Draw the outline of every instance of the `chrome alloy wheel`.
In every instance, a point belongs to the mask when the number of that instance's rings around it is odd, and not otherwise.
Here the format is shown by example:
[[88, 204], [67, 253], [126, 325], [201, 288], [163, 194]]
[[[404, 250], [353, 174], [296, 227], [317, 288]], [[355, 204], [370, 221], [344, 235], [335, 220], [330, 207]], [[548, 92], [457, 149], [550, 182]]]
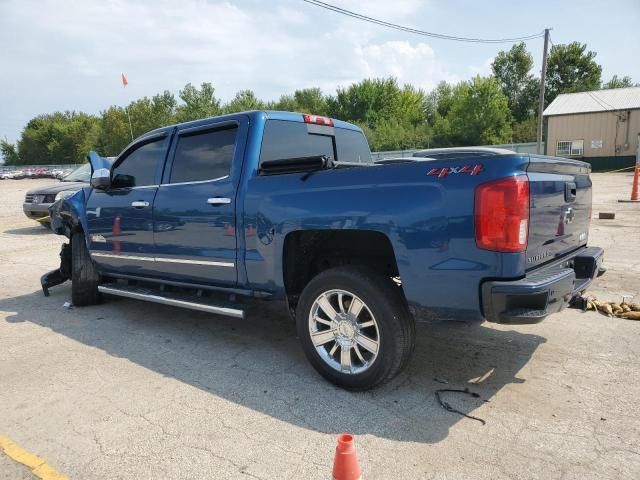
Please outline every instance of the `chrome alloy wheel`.
[[325, 292], [318, 296], [313, 303], [309, 314], [308, 325], [311, 340], [320, 357], [330, 366], [341, 373], [356, 374], [366, 371], [376, 360], [380, 347], [380, 334], [377, 322], [367, 305], [357, 296], [345, 290], [336, 289]]

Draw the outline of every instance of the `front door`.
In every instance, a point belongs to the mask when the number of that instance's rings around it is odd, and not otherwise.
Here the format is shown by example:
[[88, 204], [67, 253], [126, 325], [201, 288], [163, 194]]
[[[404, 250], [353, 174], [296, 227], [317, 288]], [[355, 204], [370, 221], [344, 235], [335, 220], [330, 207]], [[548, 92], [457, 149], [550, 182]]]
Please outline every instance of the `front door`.
[[146, 139], [132, 146], [117, 159], [111, 174], [112, 186], [107, 190], [93, 190], [87, 201], [87, 218], [89, 238], [89, 249], [93, 259], [101, 269], [118, 273], [134, 275], [145, 275], [152, 272], [154, 250], [153, 227], [153, 205], [168, 145], [169, 137], [167, 134]]
[[169, 155], [170, 159], [154, 203], [154, 233], [156, 249], [156, 262], [154, 267], [163, 277], [202, 284], [235, 284], [237, 280], [236, 193], [241, 173], [248, 120], [243, 115], [236, 120], [214, 121], [206, 125], [177, 131], [175, 143]]

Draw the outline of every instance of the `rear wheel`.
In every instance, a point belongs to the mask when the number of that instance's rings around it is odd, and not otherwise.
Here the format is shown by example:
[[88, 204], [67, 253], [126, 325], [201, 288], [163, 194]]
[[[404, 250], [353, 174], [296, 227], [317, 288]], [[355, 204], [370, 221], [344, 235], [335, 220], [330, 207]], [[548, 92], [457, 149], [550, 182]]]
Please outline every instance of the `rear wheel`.
[[348, 266], [330, 269], [313, 278], [301, 295], [296, 314], [297, 327], [304, 351], [310, 362], [321, 375], [336, 385], [351, 390], [366, 390], [389, 380], [399, 373], [406, 364], [413, 350], [415, 335], [415, 327], [400, 288], [387, 277], [365, 267]]
[[72, 303], [76, 306], [82, 306], [93, 305], [99, 303], [101, 298], [99, 291], [98, 293], [99, 276], [86, 246], [84, 235], [82, 232], [76, 232], [71, 236], [72, 258]]

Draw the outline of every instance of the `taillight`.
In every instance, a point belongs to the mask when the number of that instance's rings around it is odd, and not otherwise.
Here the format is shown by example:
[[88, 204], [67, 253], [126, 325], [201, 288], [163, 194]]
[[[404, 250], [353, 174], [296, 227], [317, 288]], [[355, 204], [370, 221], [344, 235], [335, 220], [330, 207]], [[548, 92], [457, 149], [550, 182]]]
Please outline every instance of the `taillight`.
[[307, 114], [303, 114], [304, 122], [306, 123], [322, 125], [329, 126], [334, 126], [333, 120], [327, 117], [316, 115]]
[[482, 184], [477, 187], [475, 193], [475, 235], [476, 243], [479, 248], [501, 252], [521, 252], [527, 249], [529, 216], [529, 184], [527, 176], [519, 175]]

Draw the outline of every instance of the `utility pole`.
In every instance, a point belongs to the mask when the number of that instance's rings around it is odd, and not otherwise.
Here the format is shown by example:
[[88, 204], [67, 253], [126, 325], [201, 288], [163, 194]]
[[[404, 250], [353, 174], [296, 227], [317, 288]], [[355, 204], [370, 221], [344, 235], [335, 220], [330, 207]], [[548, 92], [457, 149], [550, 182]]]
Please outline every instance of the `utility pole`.
[[539, 98], [538, 123], [537, 134], [537, 148], [536, 150], [538, 154], [542, 154], [542, 148], [543, 120], [544, 101], [545, 91], [545, 83], [547, 64], [549, 33], [550, 29], [545, 29], [544, 42], [544, 46], [542, 64], [541, 78]]

